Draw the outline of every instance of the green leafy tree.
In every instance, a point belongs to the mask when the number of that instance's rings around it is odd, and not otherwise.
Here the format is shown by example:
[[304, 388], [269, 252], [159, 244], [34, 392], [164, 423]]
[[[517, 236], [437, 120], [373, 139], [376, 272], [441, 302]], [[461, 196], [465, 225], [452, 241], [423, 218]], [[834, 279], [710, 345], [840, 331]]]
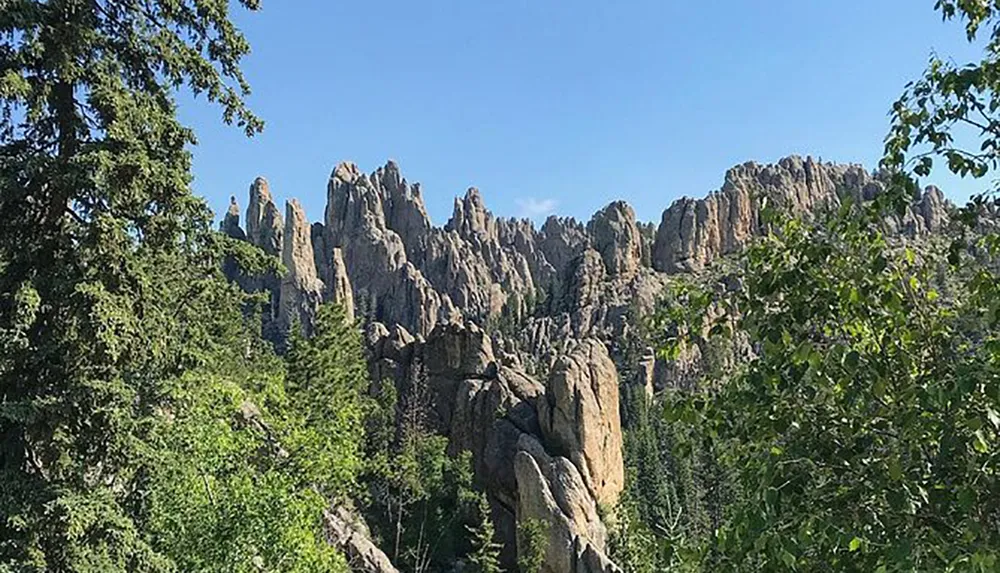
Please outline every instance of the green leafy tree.
[[[346, 562], [321, 536], [322, 511], [329, 505], [326, 497], [304, 480], [310, 477], [292, 469], [300, 465], [296, 457], [314, 453], [301, 451], [290, 454], [281, 439], [286, 437], [268, 422], [279, 417], [274, 411], [256, 406], [283, 392], [281, 363], [267, 367], [258, 360], [245, 369], [207, 369], [189, 373], [179, 380], [173, 395], [173, 415], [161, 420], [154, 437], [158, 438], [148, 474], [147, 517], [143, 528], [156, 548], [169, 557], [179, 571], [247, 571], [273, 570], [305, 572], [347, 571]], [[330, 458], [329, 452], [315, 452], [320, 459]], [[248, 389], [259, 384], [258, 392]]]
[[892, 128], [887, 138], [883, 165], [896, 171], [912, 168], [916, 175], [925, 176], [931, 172], [936, 159], [943, 159], [949, 170], [958, 175], [980, 178], [997, 168], [1000, 157], [1000, 74], [996, 73], [1000, 62], [1000, 4], [994, 0], [937, 0], [935, 7], [946, 21], [962, 20], [969, 42], [980, 41], [985, 34], [983, 57], [980, 61], [961, 65], [933, 54], [924, 76], [907, 85], [905, 92], [892, 108]]
[[379, 545], [397, 566], [416, 571], [435, 571], [450, 567], [456, 559], [465, 556], [473, 549], [466, 526], [478, 518], [478, 496], [474, 494], [471, 455], [467, 452], [451, 457], [448, 452], [448, 439], [435, 433], [431, 424], [432, 408], [426, 371], [419, 359], [414, 361], [398, 390], [390, 380], [378, 381], [374, 386], [374, 398], [366, 403], [365, 467], [361, 480], [366, 487], [366, 518]]
[[151, 420], [145, 492], [144, 531], [157, 549], [183, 571], [346, 571], [346, 562], [323, 538], [322, 517], [331, 500], [340, 501], [354, 490], [355, 476], [360, 467], [359, 444], [362, 438], [361, 393], [366, 381], [358, 332], [348, 323], [339, 307], [323, 306], [317, 316], [312, 338], [293, 337], [284, 361], [278, 358], [256, 337], [241, 331], [257, 321], [243, 318], [235, 307], [229, 329], [215, 332], [220, 348], [205, 364], [184, 374], [170, 386], [168, 412]]
[[734, 471], [737, 493], [715, 538], [709, 563], [738, 570], [942, 571], [955, 570], [987, 571], [996, 568], [1000, 534], [997, 491], [1000, 485], [993, 461], [1000, 426], [994, 329], [983, 321], [974, 296], [944, 304], [932, 283], [943, 257], [893, 245], [880, 231], [887, 206], [899, 199], [889, 193], [864, 208], [847, 204], [825, 225], [807, 225], [790, 219], [749, 249], [745, 258], [744, 289], [728, 298], [694, 297], [667, 322], [682, 327], [668, 329], [667, 347], [675, 346], [689, 333], [726, 331], [730, 321], [707, 324], [709, 306], [722, 307], [755, 346], [755, 356], [715, 389], [680, 398], [670, 419], [696, 429], [696, 440], [713, 445], [723, 463]]
[[[1000, 242], [988, 225], [975, 225], [987, 211], [987, 194], [977, 195], [959, 215], [950, 248], [940, 249], [932, 240], [915, 246], [884, 235], [884, 217], [900, 214], [918, 190], [910, 175], [927, 176], [939, 158], [957, 175], [981, 178], [997, 168], [999, 118], [1000, 3], [939, 0], [935, 6], [946, 20], [963, 19], [970, 42], [988, 33], [982, 61], [960, 66], [933, 56], [924, 77], [910, 84], [894, 108], [883, 163], [889, 174], [889, 189], [867, 206], [847, 205], [820, 225], [770, 219], [771, 233], [755, 244], [743, 259], [743, 291], [732, 297], [690, 292], [687, 309], [677, 304], [662, 317], [661, 343], [670, 351], [681, 347], [700, 333], [724, 334], [733, 326], [747, 335], [755, 354], [744, 367], [733, 369], [711, 389], [676, 399], [669, 419], [691, 430], [694, 441], [712, 446], [735, 477], [736, 495], [700, 566], [733, 570], [943, 571], [994, 571], [998, 567], [1000, 536], [996, 450], [1000, 436], [1000, 390], [998, 384], [997, 258]], [[734, 322], [710, 322], [721, 306]]]

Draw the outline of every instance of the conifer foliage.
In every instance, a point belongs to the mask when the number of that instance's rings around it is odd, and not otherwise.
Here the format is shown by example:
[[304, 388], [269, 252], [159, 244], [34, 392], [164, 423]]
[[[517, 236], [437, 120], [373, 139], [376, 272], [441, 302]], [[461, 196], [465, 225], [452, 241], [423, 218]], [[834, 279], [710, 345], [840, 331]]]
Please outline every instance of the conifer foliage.
[[[190, 154], [195, 135], [176, 120], [174, 97], [185, 87], [221, 105], [223, 119], [253, 133], [263, 126], [241, 99], [250, 91], [238, 67], [250, 47], [229, 19], [229, 2], [213, 0], [114, 1], [108, 0], [9, 0], [0, 8], [0, 255], [0, 485], [0, 566], [23, 570], [97, 571], [170, 569], [172, 565], [143, 528], [148, 518], [155, 427], [172, 411], [170, 396], [185, 374], [208, 363], [236, 339], [245, 344], [238, 322], [242, 296], [220, 278], [219, 268], [226, 246], [210, 229], [211, 213], [190, 191]], [[244, 8], [258, 9], [256, 0], [242, 0]]]

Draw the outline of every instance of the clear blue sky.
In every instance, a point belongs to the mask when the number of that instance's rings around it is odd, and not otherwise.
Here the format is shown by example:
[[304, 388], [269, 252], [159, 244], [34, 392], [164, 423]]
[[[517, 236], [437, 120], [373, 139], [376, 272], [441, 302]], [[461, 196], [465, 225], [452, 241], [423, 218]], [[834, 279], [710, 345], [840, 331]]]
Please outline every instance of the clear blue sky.
[[[453, 197], [476, 185], [495, 214], [542, 218], [547, 210], [584, 219], [607, 203], [620, 198], [631, 202], [641, 219], [658, 221], [662, 210], [682, 194], [699, 197], [720, 186], [726, 168], [750, 159], [769, 162], [793, 153], [874, 166], [880, 156], [889, 107], [908, 80], [918, 77], [932, 49], [965, 62], [979, 53], [965, 43], [961, 25], [941, 22], [930, 0], [624, 0], [617, 2], [582, 0], [395, 0], [264, 0], [264, 11], [236, 16], [254, 48], [244, 65], [254, 90], [249, 104], [268, 122], [264, 133], [252, 139], [219, 123], [216, 109], [183, 101], [182, 118], [197, 130], [200, 143], [195, 149], [195, 188], [221, 214], [233, 193], [245, 210], [247, 187], [256, 175], [266, 176], [279, 199], [299, 197], [312, 220], [322, 219], [327, 178], [336, 162], [353, 159], [367, 173], [393, 157], [411, 182], [420, 180], [434, 224], [443, 224], [450, 215]], [[976, 185], [932, 176], [952, 198], [963, 199]]]

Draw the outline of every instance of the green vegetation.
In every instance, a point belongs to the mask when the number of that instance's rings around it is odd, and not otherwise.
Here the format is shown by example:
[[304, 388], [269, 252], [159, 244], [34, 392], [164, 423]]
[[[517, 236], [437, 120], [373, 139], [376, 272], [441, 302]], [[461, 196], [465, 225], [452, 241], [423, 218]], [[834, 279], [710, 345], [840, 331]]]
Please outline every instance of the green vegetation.
[[[260, 295], [247, 295], [222, 277], [222, 263], [229, 259], [250, 275], [278, 271], [279, 265], [256, 249], [213, 232], [211, 211], [189, 190], [193, 133], [176, 120], [174, 97], [184, 87], [220, 105], [224, 122], [237, 124], [251, 136], [263, 126], [240, 99], [249, 91], [238, 66], [250, 47], [229, 19], [228, 3], [205, 0], [137, 2], [27, 1], [8, 3], [0, 13], [0, 215], [0, 447], [0, 571], [341, 571], [345, 560], [324, 540], [321, 519], [327, 505], [366, 492], [358, 477], [371, 475], [363, 440], [379, 422], [377, 406], [363, 395], [369, 384], [358, 332], [335, 307], [321, 309], [312, 339], [292, 338], [287, 354], [279, 358], [259, 337]], [[392, 491], [416, 501], [454, 499], [460, 484], [469, 483], [468, 459], [449, 461], [441, 438], [408, 440], [393, 462]], [[414, 529], [408, 521], [396, 541], [396, 552], [436, 556], [427, 541], [409, 545]], [[440, 500], [432, 517], [427, 502], [420, 506], [424, 521], [445, 520]], [[391, 508], [411, 520], [409, 502]], [[243, 7], [256, 11], [258, 1], [242, 0]]]
[[501, 547], [495, 540], [495, 530], [490, 513], [490, 506], [486, 494], [479, 494], [477, 507], [480, 522], [477, 528], [468, 527], [468, 531], [471, 536], [473, 549], [469, 556], [469, 560], [472, 565], [472, 572], [477, 573], [497, 573], [501, 571], [499, 554]]
[[[187, 87], [221, 106], [225, 122], [236, 122], [251, 135], [263, 125], [241, 102], [248, 88], [237, 66], [249, 47], [229, 20], [227, 5], [209, 1], [124, 3], [61, 1], [7, 3], [0, 13], [0, 110], [0, 212], [5, 220], [0, 233], [0, 376], [3, 393], [0, 422], [0, 561], [6, 569], [78, 571], [166, 570], [174, 567], [149, 525], [162, 522], [150, 497], [162, 457], [160, 427], [181, 399], [230, 404], [237, 396], [205, 367], [233, 352], [231, 344], [248, 340], [241, 332], [241, 294], [220, 278], [221, 257], [236, 249], [211, 231], [211, 212], [189, 191], [191, 131], [178, 124], [173, 100], [175, 88]], [[220, 387], [196, 392], [191, 386], [215, 382]], [[246, 263], [255, 255], [242, 248], [237, 255]], [[198, 423], [196, 410], [183, 422]]]
[[468, 526], [481, 523], [480, 495], [472, 489], [472, 458], [467, 452], [454, 456], [447, 455], [448, 439], [434, 432], [429, 421], [432, 413], [426, 370], [418, 360], [406, 377], [406, 385], [397, 390], [390, 381], [380, 381], [374, 399], [368, 401], [366, 451], [366, 462], [361, 480], [364, 485], [364, 512], [375, 539], [396, 566], [415, 571], [435, 571], [474, 551], [484, 549], [481, 545], [475, 546], [468, 533]]
[[539, 573], [545, 562], [548, 536], [548, 523], [538, 519], [530, 518], [521, 521], [518, 525], [517, 535], [518, 551], [518, 569], [520, 573]]
[[[925, 77], [909, 86], [895, 107], [883, 165], [891, 176], [889, 190], [869, 205], [848, 205], [812, 223], [783, 219], [770, 209], [764, 213], [771, 231], [740, 257], [737, 272], [744, 288], [734, 294], [696, 288], [679, 289], [654, 322], [655, 338], [666, 357], [676, 357], [686, 348], [745, 338], [753, 358], [738, 365], [714, 364], [697, 391], [668, 394], [664, 399], [669, 440], [655, 448], [649, 423], [639, 413], [626, 437], [629, 485], [620, 507], [611, 547], [627, 571], [678, 570], [996, 571], [1000, 533], [996, 455], [1000, 434], [1000, 404], [996, 258], [1000, 241], [979, 219], [994, 201], [984, 194], [956, 213], [949, 243], [896, 240], [885, 234], [884, 219], [901, 213], [918, 189], [905, 170], [926, 176], [939, 156], [955, 174], [982, 177], [996, 167], [997, 118], [998, 4], [942, 1], [936, 5], [946, 19], [964, 18], [971, 41], [982, 29], [992, 32], [983, 62], [961, 67], [933, 58]], [[672, 529], [662, 525], [692, 476], [703, 477], [705, 456], [720, 468], [720, 480], [693, 491], [723, 493], [710, 529], [689, 522]], [[971, 153], [955, 145], [953, 131], [962, 126], [977, 128], [981, 144]]]
[[693, 295], [675, 320], [687, 324], [691, 333], [721, 326], [702, 323], [710, 305], [724, 306], [755, 347], [755, 356], [712, 392], [680, 397], [671, 406], [670, 418], [694, 429], [694, 443], [714, 448], [720, 462], [734, 473], [735, 496], [726, 508], [726, 517], [707, 547], [706, 563], [740, 570], [832, 567], [843, 571], [992, 570], [997, 555], [996, 490], [1000, 486], [991, 462], [999, 424], [993, 330], [981, 321], [976, 296], [942, 305], [930, 280], [941, 261], [930, 254], [893, 249], [878, 231], [881, 214], [877, 204], [864, 208], [848, 206], [825, 226], [808, 227], [791, 220], [746, 254], [745, 290], [725, 300]]
[[[186, 89], [220, 106], [223, 120], [254, 134], [264, 125], [242, 102], [249, 90], [238, 65], [250, 47], [229, 19], [229, 2], [214, 0], [12, 0], [0, 12], [0, 472], [0, 571], [347, 571], [347, 562], [325, 539], [322, 514], [333, 503], [359, 508], [377, 544], [405, 571], [442, 571], [461, 563], [480, 573], [499, 572], [500, 550], [487, 496], [473, 487], [472, 460], [437, 433], [427, 372], [418, 357], [402, 382], [370, 379], [358, 330], [337, 306], [321, 307], [308, 339], [294, 326], [280, 356], [260, 336], [261, 296], [243, 292], [221, 275], [224, 260], [250, 275], [280, 272], [280, 265], [257, 249], [211, 230], [212, 214], [190, 191], [192, 132], [177, 121], [174, 97]], [[883, 165], [890, 188], [869, 205], [848, 204], [807, 224], [764, 209], [770, 231], [724, 270], [739, 278], [740, 290], [706, 289], [680, 282], [647, 331], [636, 327], [612, 343], [625, 381], [649, 344], [671, 358], [697, 344], [705, 357], [702, 383], [651, 399], [641, 392], [622, 392], [627, 484], [618, 507], [606, 515], [611, 531], [609, 551], [626, 571], [996, 571], [1000, 566], [1000, 283], [997, 274], [1000, 238], [981, 218], [998, 203], [983, 194], [957, 213], [945, 243], [904, 240], [884, 232], [886, 217], [900, 214], [918, 190], [908, 173], [926, 176], [941, 158], [956, 175], [986, 177], [1000, 162], [1000, 2], [938, 0], [944, 19], [963, 19], [970, 41], [989, 30], [984, 60], [963, 68], [936, 58], [894, 105]], [[527, 518], [517, 525], [518, 570], [541, 572], [547, 551], [548, 523]], [[557, 281], [550, 291], [504, 311], [487, 328], [512, 336], [525, 316], [559, 308]], [[975, 129], [980, 143], [971, 152], [955, 144], [955, 128]], [[370, 317], [375, 299], [360, 292], [359, 316]], [[731, 361], [732, 350], [742, 346], [750, 359]], [[238, 5], [256, 11], [257, 0], [241, 0]]]

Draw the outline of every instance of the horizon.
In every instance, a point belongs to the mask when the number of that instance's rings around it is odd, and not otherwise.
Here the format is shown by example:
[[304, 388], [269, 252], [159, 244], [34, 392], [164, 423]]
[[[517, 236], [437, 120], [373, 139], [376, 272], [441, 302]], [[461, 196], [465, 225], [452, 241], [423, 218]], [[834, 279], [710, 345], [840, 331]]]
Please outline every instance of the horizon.
[[[700, 196], [680, 195], [665, 205], [656, 219], [644, 219], [636, 212], [636, 223], [659, 225], [664, 214], [677, 200], [686, 199], [700, 200], [720, 191], [729, 170], [748, 164], [755, 163], [762, 166], [775, 165], [787, 159], [799, 158], [805, 161], [811, 159], [823, 165], [858, 166], [870, 173], [877, 171], [858, 163], [842, 163], [805, 155], [792, 154], [766, 162], [751, 160], [730, 166], [720, 177], [720, 185]], [[474, 189], [483, 197], [485, 209], [496, 218], [523, 220], [528, 221], [538, 230], [549, 217], [573, 219], [578, 222], [586, 224], [597, 213], [614, 202], [622, 201], [634, 209], [630, 201], [626, 198], [612, 199], [583, 217], [575, 215], [552, 212], [540, 218], [497, 213], [491, 207], [488, 199], [477, 186], [471, 186], [464, 191], [453, 196], [453, 204], [457, 204], [470, 191]], [[257, 176], [246, 187], [242, 196], [234, 194], [230, 197], [235, 200], [240, 212], [240, 226], [245, 229], [249, 195], [257, 179], [262, 179], [267, 185], [275, 204], [284, 207], [289, 201], [302, 201], [296, 196], [284, 196], [274, 191], [271, 181], [265, 176]], [[371, 176], [376, 170], [386, 167], [389, 163], [395, 163], [402, 177], [411, 187], [416, 184], [420, 187], [420, 196], [424, 198], [425, 192], [420, 181], [411, 180], [406, 176], [405, 168], [392, 158], [368, 170], [363, 166], [355, 164], [358, 169], [367, 176]], [[946, 200], [954, 202], [947, 192], [934, 183], [926, 183], [920, 180], [920, 188], [923, 193], [931, 187], [936, 187], [944, 193]], [[449, 213], [443, 220], [437, 220], [428, 212], [433, 227], [443, 227], [452, 219], [453, 213]], [[324, 209], [317, 214], [313, 215], [303, 206], [306, 216], [310, 222], [324, 222]], [[225, 207], [215, 212], [215, 221], [221, 222], [226, 213], [227, 203]], [[331, 169], [330, 179], [338, 165], [346, 163], [355, 163], [350, 161], [341, 161]], [[326, 197], [324, 187], [323, 201], [325, 205]]]
[[[622, 199], [634, 207], [638, 220], [656, 223], [669, 204], [684, 196], [699, 199], [720, 188], [727, 170], [752, 160], [765, 165], [793, 155], [877, 169], [891, 105], [935, 50], [960, 62], [981, 57], [980, 47], [968, 44], [960, 27], [943, 23], [933, 10], [911, 10], [906, 0], [891, 0], [872, 6], [857, 0], [802, 5], [783, 0], [764, 6], [663, 6], [651, 0], [635, 0], [617, 7], [559, 2], [467, 6], [443, 0], [416, 7], [398, 1], [340, 7], [312, 0], [292, 10], [267, 3], [259, 14], [237, 11], [236, 18], [254, 50], [246, 59], [246, 73], [254, 91], [248, 103], [268, 123], [263, 133], [249, 140], [235, 127], [218, 125], [218, 110], [187, 97], [180, 100], [181, 119], [198, 133], [199, 145], [193, 148], [196, 193], [205, 198], [219, 220], [234, 195], [244, 213], [248, 186], [257, 176], [267, 178], [276, 201], [298, 198], [311, 221], [322, 219], [329, 173], [342, 161], [353, 161], [366, 174], [394, 159], [409, 182], [419, 183], [432, 223], [442, 226], [451, 215], [453, 200], [478, 187], [490, 212], [499, 217], [529, 218], [539, 225], [549, 214], [585, 220], [610, 202]], [[921, 185], [937, 185], [957, 204], [986, 187], [986, 181], [961, 180], [937, 168]]]

